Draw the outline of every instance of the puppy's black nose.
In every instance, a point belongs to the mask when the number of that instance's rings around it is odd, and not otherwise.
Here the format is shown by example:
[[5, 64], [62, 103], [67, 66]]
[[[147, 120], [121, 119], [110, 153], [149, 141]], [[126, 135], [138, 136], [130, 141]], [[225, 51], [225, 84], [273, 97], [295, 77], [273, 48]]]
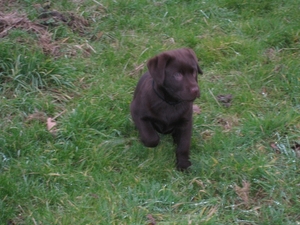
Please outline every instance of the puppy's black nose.
[[200, 97], [200, 91], [198, 87], [192, 87], [191, 90], [190, 89], [192, 95], [196, 97]]

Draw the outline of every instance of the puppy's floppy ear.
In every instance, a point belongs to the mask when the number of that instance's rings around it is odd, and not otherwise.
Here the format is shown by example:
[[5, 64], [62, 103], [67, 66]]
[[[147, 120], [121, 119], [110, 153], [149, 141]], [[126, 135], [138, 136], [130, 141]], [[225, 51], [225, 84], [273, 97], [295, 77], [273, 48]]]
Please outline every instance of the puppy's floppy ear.
[[203, 74], [203, 73], [199, 65], [198, 64], [197, 62], [197, 66], [198, 74]]
[[152, 58], [147, 62], [147, 66], [150, 74], [154, 80], [158, 85], [163, 85], [163, 84], [165, 77], [165, 69], [167, 65], [171, 58], [171, 56], [165, 53], [163, 53], [159, 55]]
[[187, 48], [187, 49], [193, 57], [195, 62], [197, 65], [197, 70], [198, 74], [203, 74], [203, 73], [198, 63], [198, 61], [197, 57], [195, 53], [192, 49]]

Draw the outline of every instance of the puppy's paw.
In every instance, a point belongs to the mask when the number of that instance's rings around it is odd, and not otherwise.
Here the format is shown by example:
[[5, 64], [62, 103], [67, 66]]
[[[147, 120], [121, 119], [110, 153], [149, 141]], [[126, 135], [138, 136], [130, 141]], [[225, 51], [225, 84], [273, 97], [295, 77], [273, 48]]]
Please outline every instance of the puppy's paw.
[[158, 135], [154, 135], [156, 136], [152, 136], [149, 138], [141, 138], [142, 144], [143, 142], [144, 146], [148, 147], [152, 147], [152, 148], [157, 146], [159, 143], [160, 139]]
[[177, 170], [181, 171], [185, 171], [186, 170], [192, 165], [190, 161], [187, 159], [183, 160], [185, 159], [178, 159], [176, 164]]

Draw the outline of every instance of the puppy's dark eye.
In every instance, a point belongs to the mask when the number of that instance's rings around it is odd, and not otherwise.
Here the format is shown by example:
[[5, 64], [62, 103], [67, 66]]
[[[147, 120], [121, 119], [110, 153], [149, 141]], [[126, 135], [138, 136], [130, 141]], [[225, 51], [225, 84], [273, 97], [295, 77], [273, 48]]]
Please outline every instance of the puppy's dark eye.
[[183, 76], [181, 73], [175, 73], [173, 76], [175, 79], [179, 81], [182, 80]]

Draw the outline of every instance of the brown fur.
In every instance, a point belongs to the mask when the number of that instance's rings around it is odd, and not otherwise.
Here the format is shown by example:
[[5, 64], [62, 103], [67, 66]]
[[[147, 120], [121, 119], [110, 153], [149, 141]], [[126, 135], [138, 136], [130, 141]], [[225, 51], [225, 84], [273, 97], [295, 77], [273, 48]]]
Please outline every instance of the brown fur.
[[133, 100], [130, 106], [132, 118], [139, 132], [141, 140], [146, 147], [154, 147], [158, 145], [160, 139], [157, 132], [165, 134], [172, 134], [174, 142], [177, 146], [176, 153], [176, 165], [179, 170], [186, 170], [191, 164], [189, 159], [190, 147], [190, 142], [192, 130], [192, 111], [193, 101], [201, 95], [197, 81], [197, 75], [202, 73], [197, 61], [197, 58], [193, 50], [186, 48], [164, 52], [150, 59], [147, 64], [148, 70], [140, 79], [135, 90]]

